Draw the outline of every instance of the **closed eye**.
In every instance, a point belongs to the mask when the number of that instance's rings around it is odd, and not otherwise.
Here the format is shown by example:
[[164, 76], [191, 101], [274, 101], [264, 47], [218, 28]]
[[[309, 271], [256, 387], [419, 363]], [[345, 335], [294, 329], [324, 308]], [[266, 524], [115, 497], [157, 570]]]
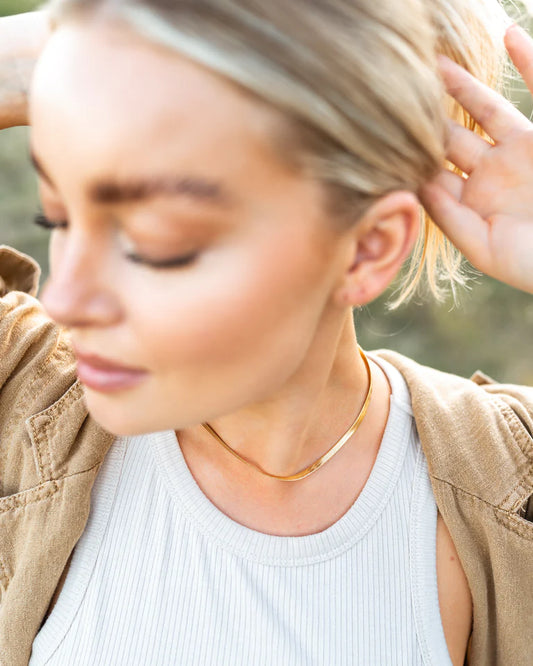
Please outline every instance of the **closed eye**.
[[38, 213], [33, 220], [35, 224], [44, 228], [48, 230], [62, 229], [66, 229], [68, 225], [67, 221], [59, 221], [55, 222], [50, 220], [44, 215], [42, 213]]
[[156, 269], [164, 269], [184, 267], [192, 264], [198, 257], [197, 253], [190, 254], [163, 260], [156, 261], [148, 259], [134, 253], [129, 253], [125, 255], [128, 260], [134, 263], [141, 264]]
[[[191, 265], [199, 256], [197, 252], [162, 260], [152, 260], [135, 253], [127, 253], [125, 256], [128, 261], [155, 269], [167, 269], [185, 267]], [[35, 224], [51, 231], [68, 228], [68, 221], [52, 221], [40, 212], [34, 218]]]

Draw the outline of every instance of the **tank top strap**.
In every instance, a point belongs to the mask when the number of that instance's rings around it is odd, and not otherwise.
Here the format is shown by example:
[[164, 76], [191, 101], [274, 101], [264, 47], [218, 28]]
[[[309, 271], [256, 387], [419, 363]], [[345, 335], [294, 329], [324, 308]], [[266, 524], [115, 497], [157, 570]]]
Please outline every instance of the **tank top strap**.
[[367, 353], [368, 358], [380, 367], [384, 372], [388, 379], [392, 392], [391, 398], [395, 403], [413, 417], [410, 394], [406, 383], [400, 371], [388, 361], [379, 357], [372, 352]]

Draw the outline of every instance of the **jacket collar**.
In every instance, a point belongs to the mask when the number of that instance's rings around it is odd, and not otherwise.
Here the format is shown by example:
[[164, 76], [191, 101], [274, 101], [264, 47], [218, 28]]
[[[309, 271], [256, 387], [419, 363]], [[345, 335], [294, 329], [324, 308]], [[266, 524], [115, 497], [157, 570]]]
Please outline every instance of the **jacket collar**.
[[[68, 390], [55, 402], [45, 409], [26, 418], [25, 427], [33, 447], [35, 461], [41, 481], [58, 480], [66, 476], [83, 472], [102, 462], [116, 437], [105, 430], [89, 415], [81, 383], [77, 379]], [[81, 441], [85, 442], [80, 446]]]

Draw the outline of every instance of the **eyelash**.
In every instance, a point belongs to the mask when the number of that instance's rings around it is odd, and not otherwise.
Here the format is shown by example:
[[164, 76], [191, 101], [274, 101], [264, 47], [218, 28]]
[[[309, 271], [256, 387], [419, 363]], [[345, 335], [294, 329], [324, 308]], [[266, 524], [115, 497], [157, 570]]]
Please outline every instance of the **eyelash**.
[[[135, 253], [129, 253], [125, 255], [126, 259], [134, 263], [144, 265], [151, 268], [164, 270], [166, 269], [190, 266], [197, 258], [197, 254], [192, 254], [156, 262], [147, 259]], [[65, 221], [53, 222], [40, 212], [34, 217], [34, 223], [49, 231], [58, 230], [66, 230], [69, 224]]]

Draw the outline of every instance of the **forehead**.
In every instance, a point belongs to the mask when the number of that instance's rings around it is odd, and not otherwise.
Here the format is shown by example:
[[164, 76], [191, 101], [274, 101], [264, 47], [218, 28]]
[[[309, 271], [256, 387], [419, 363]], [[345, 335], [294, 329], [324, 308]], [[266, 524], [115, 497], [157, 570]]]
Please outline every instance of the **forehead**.
[[162, 167], [179, 165], [228, 178], [239, 177], [245, 169], [250, 177], [254, 170], [282, 170], [282, 164], [274, 148], [273, 134], [280, 122], [280, 114], [222, 77], [178, 54], [152, 44], [120, 25], [95, 21], [90, 23], [69, 23], [60, 27], [50, 39], [37, 65], [30, 94], [30, 120], [32, 127], [32, 145], [46, 167], [53, 167], [52, 179], [65, 179], [83, 166], [88, 175], [100, 175], [101, 169], [123, 175], [132, 164], [149, 174]]

